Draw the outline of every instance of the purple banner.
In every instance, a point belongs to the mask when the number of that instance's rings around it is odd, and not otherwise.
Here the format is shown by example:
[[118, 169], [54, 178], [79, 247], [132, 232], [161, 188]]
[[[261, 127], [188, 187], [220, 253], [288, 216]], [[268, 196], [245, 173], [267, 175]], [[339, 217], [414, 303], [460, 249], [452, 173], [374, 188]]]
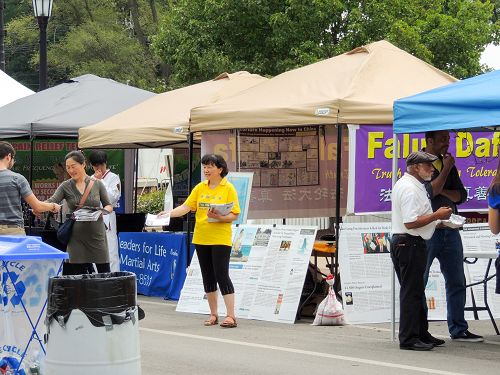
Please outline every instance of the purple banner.
[[[392, 161], [394, 151], [392, 126], [385, 126], [363, 125], [355, 130], [356, 151], [355, 156], [355, 179], [354, 212], [359, 214], [391, 211]], [[468, 201], [459, 206], [459, 211], [474, 211], [487, 209], [486, 195], [488, 187], [496, 172], [500, 139], [500, 132], [450, 132], [450, 144], [449, 151], [455, 158], [455, 163], [464, 185], [468, 193]], [[398, 178], [406, 171], [405, 160], [409, 153], [425, 147], [424, 133], [398, 135], [399, 145]]]

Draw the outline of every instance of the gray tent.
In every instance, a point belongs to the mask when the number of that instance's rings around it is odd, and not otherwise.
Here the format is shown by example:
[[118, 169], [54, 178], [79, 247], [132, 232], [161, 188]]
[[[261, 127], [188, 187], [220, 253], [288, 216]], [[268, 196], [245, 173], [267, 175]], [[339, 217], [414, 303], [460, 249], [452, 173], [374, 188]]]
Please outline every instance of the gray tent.
[[115, 81], [88, 74], [74, 78], [66, 82], [29, 96], [15, 101], [0, 108], [0, 138], [7, 138], [27, 136], [63, 136], [78, 137], [78, 128], [96, 123], [125, 110], [155, 95], [154, 93], [119, 83]]

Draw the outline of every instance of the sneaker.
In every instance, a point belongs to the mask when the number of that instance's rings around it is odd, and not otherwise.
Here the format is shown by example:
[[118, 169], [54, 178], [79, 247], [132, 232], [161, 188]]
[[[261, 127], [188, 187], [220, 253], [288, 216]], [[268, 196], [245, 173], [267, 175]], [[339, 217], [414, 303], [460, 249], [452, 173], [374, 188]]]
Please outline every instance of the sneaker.
[[458, 335], [452, 335], [451, 338], [453, 341], [468, 342], [483, 342], [484, 340], [483, 336], [475, 335], [467, 330]]

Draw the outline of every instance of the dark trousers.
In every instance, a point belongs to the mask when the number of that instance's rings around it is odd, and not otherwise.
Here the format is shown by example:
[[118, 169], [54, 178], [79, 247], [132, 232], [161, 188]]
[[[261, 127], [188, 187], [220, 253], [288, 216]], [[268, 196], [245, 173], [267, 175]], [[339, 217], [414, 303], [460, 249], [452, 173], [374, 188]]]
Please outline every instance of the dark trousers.
[[425, 241], [420, 237], [403, 234], [394, 234], [392, 240], [391, 259], [392, 259], [397, 277], [401, 286], [400, 291], [400, 312], [399, 341], [401, 345], [410, 345], [421, 338], [428, 336], [427, 327], [427, 310], [425, 304], [425, 291], [424, 276], [427, 260], [426, 245]]
[[[64, 263], [63, 268], [63, 275], [70, 275], [91, 274], [96, 272], [92, 263]], [[102, 263], [100, 264], [95, 264], [98, 273], [106, 273], [110, 272], [110, 263]]]
[[209, 293], [217, 291], [217, 286], [218, 284], [222, 295], [230, 294], [234, 293], [234, 288], [229, 276], [229, 265], [231, 249], [231, 246], [221, 245], [200, 245], [196, 244], [195, 246], [200, 266], [205, 292]]

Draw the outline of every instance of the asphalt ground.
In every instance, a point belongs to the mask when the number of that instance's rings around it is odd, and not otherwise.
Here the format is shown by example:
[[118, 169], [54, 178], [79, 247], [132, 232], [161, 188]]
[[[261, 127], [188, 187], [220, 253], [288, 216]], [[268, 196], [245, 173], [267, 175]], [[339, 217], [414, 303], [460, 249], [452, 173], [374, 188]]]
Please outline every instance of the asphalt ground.
[[140, 322], [141, 365], [143, 375], [185, 374], [302, 374], [306, 375], [329, 374], [375, 375], [410, 374], [465, 374], [500, 375], [500, 336], [496, 336], [490, 321], [469, 321], [470, 330], [485, 337], [485, 343], [472, 343], [452, 342], [447, 331], [446, 322], [430, 322], [432, 335], [446, 340], [445, 345], [428, 352], [400, 351], [398, 343], [391, 340], [391, 327], [389, 323], [335, 327], [329, 326], [311, 326], [312, 319], [304, 319], [293, 325], [242, 319], [238, 319], [238, 328], [226, 329], [217, 326], [207, 327], [203, 326], [204, 315], [175, 312], [176, 303], [158, 298], [139, 296], [139, 303], [146, 313], [146, 318]]

